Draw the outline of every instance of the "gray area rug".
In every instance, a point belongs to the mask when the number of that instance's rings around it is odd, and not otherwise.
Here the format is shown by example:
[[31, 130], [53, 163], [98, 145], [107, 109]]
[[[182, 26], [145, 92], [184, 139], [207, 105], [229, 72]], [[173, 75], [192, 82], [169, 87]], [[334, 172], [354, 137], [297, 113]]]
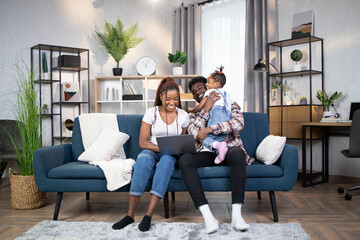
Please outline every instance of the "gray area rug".
[[59, 239], [64, 240], [102, 240], [129, 239], [133, 240], [137, 239], [166, 240], [209, 240], [207, 239], [215, 240], [256, 239], [260, 240], [273, 239], [311, 239], [299, 223], [273, 224], [266, 224], [250, 223], [250, 228], [247, 232], [236, 231], [232, 228], [229, 223], [224, 223], [220, 224], [219, 231], [209, 235], [205, 233], [204, 223], [184, 223], [176, 222], [152, 223], [150, 231], [146, 232], [141, 232], [138, 228], [138, 223], [134, 223], [121, 230], [113, 230], [111, 227], [113, 223], [105, 222], [76, 222], [54, 221], [46, 220], [37, 224], [22, 235], [15, 239], [20, 240], [28, 239], [45, 240]]

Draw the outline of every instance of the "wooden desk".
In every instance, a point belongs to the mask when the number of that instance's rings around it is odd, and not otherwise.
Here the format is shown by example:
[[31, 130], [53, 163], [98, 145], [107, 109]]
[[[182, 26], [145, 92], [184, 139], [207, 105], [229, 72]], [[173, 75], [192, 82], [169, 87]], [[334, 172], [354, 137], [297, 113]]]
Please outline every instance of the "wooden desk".
[[[351, 122], [307, 122], [301, 123], [302, 129], [302, 186], [306, 187], [321, 183], [328, 182], [329, 178], [329, 151], [328, 153], [329, 145], [329, 136], [331, 135], [344, 136], [348, 136], [351, 126]], [[323, 137], [321, 138], [322, 142], [322, 172], [320, 172], [322, 177], [322, 181], [313, 182], [313, 175], [314, 175], [312, 167], [312, 141], [313, 143], [312, 128], [323, 128]], [[306, 129], [310, 127], [310, 135], [309, 139], [310, 143], [310, 172], [308, 175], [306, 172], [306, 154], [307, 156], [306, 148]], [[311, 182], [307, 183], [307, 175], [310, 181]]]

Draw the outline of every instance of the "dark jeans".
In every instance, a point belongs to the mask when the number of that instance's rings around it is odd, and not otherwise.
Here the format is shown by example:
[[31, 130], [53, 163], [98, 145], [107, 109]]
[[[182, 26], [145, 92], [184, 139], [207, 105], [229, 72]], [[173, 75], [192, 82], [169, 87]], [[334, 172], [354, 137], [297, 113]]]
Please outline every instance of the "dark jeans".
[[181, 156], [178, 162], [182, 175], [184, 181], [191, 196], [196, 208], [209, 203], [208, 202], [204, 193], [198, 172], [198, 168], [202, 167], [217, 166], [231, 166], [231, 179], [232, 199], [232, 203], [244, 203], [244, 197], [246, 178], [246, 164], [245, 162], [246, 156], [243, 150], [239, 147], [230, 147], [227, 153], [223, 162], [218, 165], [214, 163], [214, 159], [216, 158], [217, 154], [213, 152], [199, 152], [192, 154], [185, 154]]

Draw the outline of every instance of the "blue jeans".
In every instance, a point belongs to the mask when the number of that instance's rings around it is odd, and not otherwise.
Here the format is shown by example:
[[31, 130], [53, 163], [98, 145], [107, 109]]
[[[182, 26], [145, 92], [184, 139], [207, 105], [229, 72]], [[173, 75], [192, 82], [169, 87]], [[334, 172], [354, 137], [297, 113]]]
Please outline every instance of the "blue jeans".
[[[210, 115], [209, 122], [208, 120], [207, 126], [211, 126], [216, 125], [223, 122], [229, 121], [231, 118], [231, 112], [224, 106], [213, 106], [209, 113]], [[212, 147], [213, 142], [216, 141], [220, 142], [225, 140], [227, 135], [225, 134], [213, 135], [215, 134], [209, 134], [207, 138], [206, 137], [202, 143], [203, 146], [210, 150], [213, 150]]]
[[135, 196], [141, 196], [144, 194], [145, 188], [153, 170], [155, 165], [155, 172], [153, 178], [152, 185], [150, 193], [155, 195], [163, 199], [165, 193], [171, 176], [173, 172], [176, 160], [173, 156], [169, 155], [161, 155], [160, 153], [156, 153], [150, 150], [145, 149], [140, 152], [134, 165], [130, 189], [130, 195]]

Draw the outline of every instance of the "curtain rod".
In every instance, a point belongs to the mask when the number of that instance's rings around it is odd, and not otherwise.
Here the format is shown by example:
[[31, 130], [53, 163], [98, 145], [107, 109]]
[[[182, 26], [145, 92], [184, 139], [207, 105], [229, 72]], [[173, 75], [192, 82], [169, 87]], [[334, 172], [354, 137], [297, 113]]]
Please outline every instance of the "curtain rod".
[[199, 6], [204, 5], [208, 3], [210, 3], [218, 0], [208, 0], [206, 1], [205, 1], [198, 3]]

